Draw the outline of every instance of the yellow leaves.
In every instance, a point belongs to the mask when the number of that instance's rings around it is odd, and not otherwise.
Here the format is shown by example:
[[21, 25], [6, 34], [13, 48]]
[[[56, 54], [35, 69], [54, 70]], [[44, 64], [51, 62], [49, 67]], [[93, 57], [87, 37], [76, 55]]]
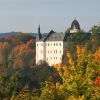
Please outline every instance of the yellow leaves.
[[59, 89], [61, 85], [61, 84], [57, 82], [56, 85], [56, 89]]
[[7, 47], [8, 45], [8, 43], [6, 42], [2, 43], [4, 42], [0, 42], [0, 48], [3, 49]]
[[66, 78], [68, 74], [68, 71], [67, 66], [65, 66], [61, 64], [57, 64], [53, 67], [55, 67], [59, 74], [64, 80], [65, 76]]
[[100, 46], [97, 51], [95, 53], [95, 59], [99, 61], [100, 63]]
[[80, 64], [78, 65], [82, 65], [84, 63], [86, 54], [86, 48], [84, 47], [82, 47], [79, 45], [76, 46], [77, 54], [77, 58], [78, 56], [77, 62]]
[[80, 96], [76, 98], [75, 96], [71, 96], [67, 99], [70, 100], [85, 100], [84, 94], [83, 96]]
[[38, 92], [38, 90], [34, 89], [32, 91], [28, 90], [22, 91], [16, 96], [12, 96], [11, 99], [12, 100], [39, 100], [39, 96], [35, 94], [39, 93]]
[[77, 73], [74, 77], [75, 82], [76, 81], [80, 79], [80, 77]]
[[67, 67], [63, 67], [64, 73], [65, 78], [68, 74], [68, 70]]
[[69, 60], [69, 64], [72, 65], [74, 65], [75, 64], [72, 54], [68, 51], [66, 55], [67, 56]]
[[[62, 84], [58, 83], [56, 83], [55, 88], [56, 86], [55, 90], [58, 92], [62, 92], [65, 97], [68, 98], [64, 100], [86, 100], [86, 98], [87, 98], [91, 99], [93, 94], [95, 97], [96, 95], [100, 90], [100, 88], [97, 89], [97, 88], [96, 84], [100, 84], [100, 77], [96, 79], [96, 82], [95, 80], [96, 76], [100, 74], [100, 70], [98, 71], [97, 67], [100, 66], [100, 64], [98, 64], [97, 59], [100, 63], [100, 48], [94, 53], [96, 54], [88, 52], [87, 52], [85, 47], [83, 47], [79, 45], [77, 45], [77, 54], [78, 55], [72, 56], [71, 52], [67, 52], [66, 55], [68, 58], [68, 60], [70, 64], [69, 66], [67, 65], [68, 66], [62, 65], [58, 65], [60, 64], [55, 65], [55, 67], [57, 70], [59, 74], [62, 79]], [[73, 56], [74, 57], [76, 57], [75, 61], [74, 59]], [[53, 90], [55, 89], [52, 86]], [[51, 88], [49, 84], [48, 87], [50, 87]], [[99, 98], [99, 95], [98, 96]]]

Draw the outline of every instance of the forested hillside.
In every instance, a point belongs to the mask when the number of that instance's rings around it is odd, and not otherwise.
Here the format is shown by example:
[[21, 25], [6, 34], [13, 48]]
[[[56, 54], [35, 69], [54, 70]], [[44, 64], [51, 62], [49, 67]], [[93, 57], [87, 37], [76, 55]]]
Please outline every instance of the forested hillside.
[[32, 88], [36, 88], [36, 89], [40, 88], [40, 84], [46, 80], [47, 80], [48, 77], [50, 73], [53, 73], [53, 69], [51, 68], [49, 68], [48, 64], [44, 62], [40, 64], [42, 65], [41, 66], [35, 65], [35, 54], [36, 56], [35, 48], [36, 38], [32, 36], [33, 35], [19, 33], [19, 34], [12, 36], [10, 36], [3, 38], [0, 39], [0, 100], [4, 99], [5, 97], [8, 100], [10, 100], [13, 95], [16, 95], [20, 93], [20, 91], [27, 89], [32, 90]]
[[[21, 33], [24, 33], [22, 32], [8, 32], [4, 33], [0, 33], [0, 38], [4, 38], [8, 36], [13, 36], [17, 35]], [[37, 36], [37, 33], [27, 33], [35, 37]]]
[[95, 26], [93, 27], [92, 27], [89, 33], [83, 32], [85, 31], [80, 31], [71, 35], [67, 37], [67, 42], [66, 49], [63, 56], [62, 62], [61, 64], [57, 64], [52, 67], [49, 67], [47, 63], [43, 61], [42, 60], [40, 65], [36, 65], [35, 62], [35, 57], [36, 53], [35, 48], [36, 38], [28, 34], [18, 34], [14, 36], [10, 36], [0, 39], [0, 100], [99, 100], [100, 98], [100, 26]]

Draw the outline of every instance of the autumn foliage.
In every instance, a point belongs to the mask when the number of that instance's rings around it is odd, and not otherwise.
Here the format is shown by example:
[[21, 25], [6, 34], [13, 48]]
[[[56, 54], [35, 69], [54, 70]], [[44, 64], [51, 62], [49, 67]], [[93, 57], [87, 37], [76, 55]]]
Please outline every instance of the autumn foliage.
[[[41, 96], [44, 99], [42, 100], [46, 100], [46, 98], [50, 98], [50, 100], [58, 99], [59, 97], [59, 100], [88, 100], [86, 99], [93, 100], [99, 100], [100, 98], [100, 66], [99, 59], [100, 49], [98, 49], [94, 52], [96, 53], [87, 52], [85, 47], [81, 45], [77, 45], [76, 48], [76, 59], [73, 59], [73, 56], [71, 52], [69, 51], [67, 51], [66, 56], [67, 56], [69, 60], [69, 64], [57, 64], [54, 66], [57, 70], [58, 71], [60, 76], [62, 79], [62, 83], [56, 82], [58, 83], [52, 84], [54, 83], [47, 83], [45, 89], [44, 87]], [[50, 91], [52, 92], [49, 92]]]
[[30, 66], [29, 67], [35, 64], [35, 38], [27, 34], [22, 34], [22, 33], [18, 35], [5, 37], [3, 41], [1, 42], [0, 43], [0, 61], [1, 67], [2, 65], [5, 60], [9, 61], [9, 65], [7, 66], [14, 68], [21, 68], [26, 67]]
[[80, 32], [72, 35], [67, 42], [67, 49], [65, 50], [64, 57], [66, 59], [63, 59], [62, 63], [54, 65], [53, 67], [49, 67], [47, 63], [44, 61], [40, 61], [43, 62], [39, 65], [35, 65], [35, 57], [36, 53], [35, 48], [36, 41], [34, 37], [28, 34], [23, 34], [21, 33], [17, 35], [13, 36], [9, 36], [2, 39], [0, 39], [0, 100], [52, 100], [100, 100], [100, 36], [99, 34], [95, 34], [91, 35], [92, 34], [85, 34], [84, 32]]

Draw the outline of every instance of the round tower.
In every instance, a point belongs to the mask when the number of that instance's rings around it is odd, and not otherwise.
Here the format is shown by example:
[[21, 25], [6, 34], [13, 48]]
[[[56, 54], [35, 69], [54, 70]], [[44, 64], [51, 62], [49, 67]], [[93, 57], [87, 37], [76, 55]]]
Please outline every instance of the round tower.
[[80, 30], [80, 26], [78, 21], [76, 19], [74, 20], [73, 21], [71, 25], [70, 32], [70, 33], [74, 33]]

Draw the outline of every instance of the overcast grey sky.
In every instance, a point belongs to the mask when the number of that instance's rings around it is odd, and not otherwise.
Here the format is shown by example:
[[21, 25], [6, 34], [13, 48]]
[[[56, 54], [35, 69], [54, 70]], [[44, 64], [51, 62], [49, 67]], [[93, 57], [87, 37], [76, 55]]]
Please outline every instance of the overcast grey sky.
[[20, 31], [25, 32], [37, 32], [37, 28], [40, 23], [41, 27], [41, 32], [48, 32], [52, 29], [55, 31], [59, 32], [63, 32], [67, 29], [75, 18], [79, 21], [81, 28], [85, 30], [88, 30], [92, 27], [90, 26], [96, 25], [100, 23], [100, 0], [0, 0], [0, 32]]

